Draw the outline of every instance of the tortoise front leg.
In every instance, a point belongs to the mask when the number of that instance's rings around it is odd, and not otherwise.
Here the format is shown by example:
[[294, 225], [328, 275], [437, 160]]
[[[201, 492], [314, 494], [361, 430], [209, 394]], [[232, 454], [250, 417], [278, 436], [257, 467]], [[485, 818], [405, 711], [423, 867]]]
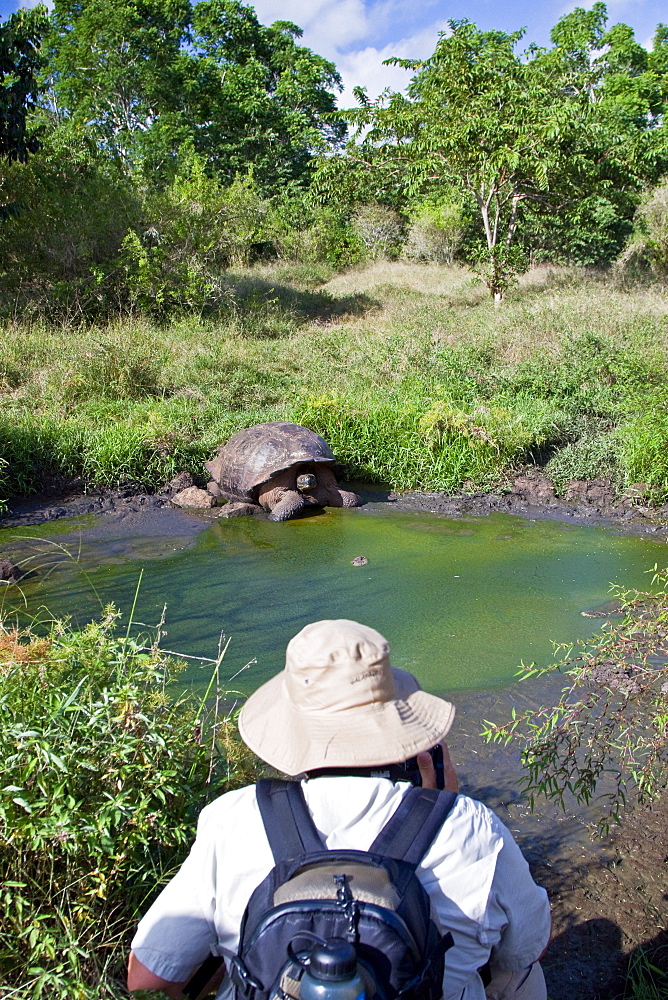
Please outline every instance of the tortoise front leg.
[[308, 501], [299, 492], [290, 490], [284, 492], [282, 498], [274, 505], [269, 504], [271, 511], [268, 519], [272, 521], [281, 522], [292, 518], [302, 509], [307, 506]]
[[339, 487], [336, 487], [335, 492], [340, 498], [343, 507], [356, 507], [361, 505], [361, 501], [359, 496], [353, 492], [344, 490]]

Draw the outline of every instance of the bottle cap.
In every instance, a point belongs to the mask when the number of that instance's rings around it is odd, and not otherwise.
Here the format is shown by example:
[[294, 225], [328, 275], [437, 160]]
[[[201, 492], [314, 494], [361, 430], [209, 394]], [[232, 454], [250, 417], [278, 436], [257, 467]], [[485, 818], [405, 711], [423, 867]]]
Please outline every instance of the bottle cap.
[[319, 980], [328, 981], [334, 981], [352, 978], [356, 971], [356, 953], [354, 947], [344, 939], [338, 938], [332, 938], [325, 943], [316, 945], [311, 953], [308, 969], [310, 975]]

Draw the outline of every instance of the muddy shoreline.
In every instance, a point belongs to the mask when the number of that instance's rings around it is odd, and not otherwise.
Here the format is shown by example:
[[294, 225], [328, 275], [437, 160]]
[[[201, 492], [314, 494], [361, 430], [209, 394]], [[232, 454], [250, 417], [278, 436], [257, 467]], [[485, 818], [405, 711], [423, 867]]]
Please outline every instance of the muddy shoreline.
[[[591, 842], [584, 818], [574, 806], [563, 816], [553, 807], [540, 803], [532, 816], [518, 789], [519, 761], [515, 752], [480, 744], [479, 719], [489, 717], [493, 708], [484, 692], [467, 697], [458, 718], [458, 733], [451, 748], [462, 777], [463, 790], [490, 804], [516, 835], [539, 883], [549, 889], [554, 921], [553, 939], [544, 962], [550, 1000], [612, 1000], [623, 995], [623, 976], [630, 957], [642, 947], [651, 947], [654, 964], [668, 971], [668, 795], [652, 807], [635, 807], [606, 841]], [[605, 482], [573, 483], [567, 500], [558, 498], [550, 481], [538, 470], [527, 469], [496, 493], [470, 493], [457, 496], [415, 491], [402, 494], [354, 483], [365, 503], [390, 505], [393, 510], [453, 517], [485, 516], [494, 512], [534, 519], [550, 519], [568, 523], [611, 527], [620, 532], [668, 540], [668, 505], [658, 509], [645, 505], [639, 489], [619, 498]], [[152, 495], [131, 486], [118, 490], [84, 492], [79, 482], [50, 494], [12, 501], [10, 512], [0, 515], [0, 528], [24, 527], [87, 514], [105, 514], [149, 527], [160, 509], [171, 508], [175, 523], [194, 535], [220, 515], [222, 508], [181, 512], [169, 500], [178, 488], [170, 483]], [[467, 785], [467, 760], [476, 754], [476, 766]], [[479, 781], [487, 766], [490, 782]]]
[[[495, 492], [466, 492], [459, 495], [450, 495], [439, 492], [410, 491], [402, 493], [361, 483], [350, 484], [366, 503], [387, 503], [395, 510], [407, 512], [426, 512], [449, 517], [468, 516], [483, 516], [496, 512], [534, 519], [549, 519], [575, 524], [610, 526], [626, 533], [664, 536], [668, 542], [668, 504], [658, 508], [647, 504], [639, 484], [620, 496], [607, 481], [570, 481], [565, 499], [558, 497], [551, 481], [538, 468], [530, 467], [520, 472]], [[146, 492], [132, 484], [116, 490], [85, 489], [81, 480], [55, 486], [52, 492], [10, 500], [8, 512], [0, 513], [0, 528], [36, 525], [64, 517], [106, 513], [145, 513], [151, 510], [172, 506], [171, 499], [183, 486], [181, 474], [155, 492]], [[207, 521], [220, 515], [223, 508], [214, 508], [209, 511], [198, 511]]]

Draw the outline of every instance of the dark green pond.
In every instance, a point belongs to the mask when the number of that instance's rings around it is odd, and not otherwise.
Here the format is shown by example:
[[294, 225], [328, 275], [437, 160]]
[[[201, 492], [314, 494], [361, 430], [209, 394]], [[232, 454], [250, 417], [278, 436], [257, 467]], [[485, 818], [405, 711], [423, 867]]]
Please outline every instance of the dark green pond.
[[[399, 514], [379, 504], [356, 510], [339, 510], [280, 524], [252, 518], [217, 520], [174, 511], [154, 512], [146, 519], [82, 519], [18, 531], [0, 531], [0, 551], [16, 559], [34, 555], [35, 576], [2, 596], [5, 615], [12, 606], [27, 614], [71, 615], [78, 624], [99, 613], [101, 604], [112, 601], [128, 614], [141, 575], [134, 619], [153, 626], [166, 605], [165, 648], [185, 654], [215, 658], [221, 632], [231, 640], [224, 662], [224, 675], [236, 689], [248, 692], [281, 668], [286, 643], [305, 623], [322, 618], [353, 618], [374, 626], [389, 639], [395, 664], [413, 671], [427, 689], [437, 692], [492, 688], [510, 683], [520, 661], [545, 664], [552, 659], [552, 642], [566, 642], [594, 632], [601, 623], [581, 615], [608, 600], [610, 582], [642, 587], [649, 583], [648, 569], [665, 558], [666, 544], [617, 534], [613, 530], [527, 520], [504, 515], [454, 520], [427, 514]], [[211, 667], [191, 661], [189, 678], [202, 684]], [[366, 566], [350, 565], [356, 556], [366, 556]]]

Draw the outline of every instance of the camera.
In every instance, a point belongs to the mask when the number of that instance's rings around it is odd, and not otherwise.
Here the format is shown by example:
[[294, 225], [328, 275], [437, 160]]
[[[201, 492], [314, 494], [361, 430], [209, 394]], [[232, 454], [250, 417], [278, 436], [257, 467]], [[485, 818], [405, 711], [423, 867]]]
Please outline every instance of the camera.
[[[402, 763], [394, 766], [395, 774], [394, 780], [401, 781], [409, 781], [416, 786], [421, 786], [421, 776], [418, 765], [417, 758], [413, 757]], [[443, 789], [445, 781], [442, 746], [439, 743], [429, 750], [431, 756], [433, 761], [436, 773], [437, 789]]]

